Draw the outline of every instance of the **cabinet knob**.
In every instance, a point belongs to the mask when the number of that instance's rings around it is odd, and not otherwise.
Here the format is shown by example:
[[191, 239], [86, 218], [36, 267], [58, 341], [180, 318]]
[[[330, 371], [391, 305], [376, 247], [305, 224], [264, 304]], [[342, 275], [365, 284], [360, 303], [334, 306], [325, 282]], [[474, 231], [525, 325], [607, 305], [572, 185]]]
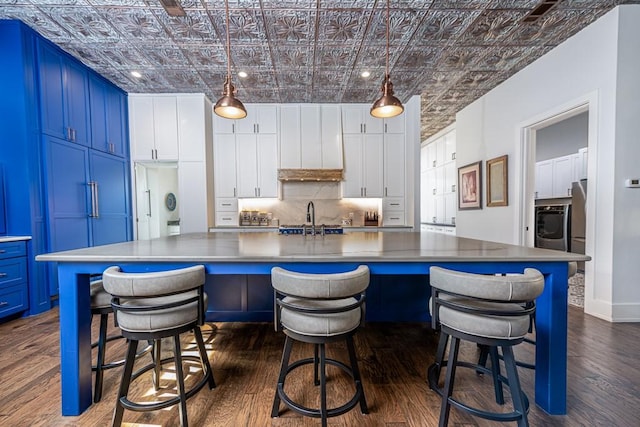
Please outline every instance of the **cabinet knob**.
[[6, 276], [9, 274], [2, 272], [0, 272], [0, 278], [8, 277]]

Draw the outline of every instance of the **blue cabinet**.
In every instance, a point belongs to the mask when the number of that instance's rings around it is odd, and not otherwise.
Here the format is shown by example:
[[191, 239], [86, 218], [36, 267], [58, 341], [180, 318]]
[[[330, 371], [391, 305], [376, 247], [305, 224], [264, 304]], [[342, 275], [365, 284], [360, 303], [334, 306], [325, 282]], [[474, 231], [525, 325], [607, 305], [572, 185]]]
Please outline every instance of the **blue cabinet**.
[[126, 129], [125, 114], [126, 97], [125, 93], [114, 87], [98, 76], [90, 76], [89, 81], [90, 108], [92, 124], [91, 133], [92, 147], [97, 150], [123, 157], [127, 155], [125, 140], [126, 140], [125, 129]]
[[0, 318], [2, 318], [28, 309], [27, 267], [26, 244], [24, 241], [16, 241], [12, 242], [0, 242]]
[[81, 64], [63, 54], [59, 49], [44, 39], [38, 39], [38, 62], [42, 129], [43, 133], [83, 145], [90, 145], [89, 120], [88, 74], [86, 68]]
[[[0, 121], [0, 158], [4, 168], [6, 195], [6, 234], [31, 236], [33, 240], [27, 241], [28, 313], [35, 314], [49, 309], [57, 292], [57, 274], [53, 265], [33, 261], [36, 255], [47, 252], [129, 240], [132, 236], [129, 187], [127, 110], [124, 92], [64, 52], [19, 21], [0, 20], [0, 51], [3, 57], [0, 72], [0, 110], [4, 115]], [[91, 102], [90, 82], [100, 82], [102, 93]], [[108, 145], [102, 145], [99, 139], [93, 139], [102, 129]], [[98, 209], [98, 216], [92, 216], [92, 209]], [[118, 141], [111, 150], [108, 143]]]

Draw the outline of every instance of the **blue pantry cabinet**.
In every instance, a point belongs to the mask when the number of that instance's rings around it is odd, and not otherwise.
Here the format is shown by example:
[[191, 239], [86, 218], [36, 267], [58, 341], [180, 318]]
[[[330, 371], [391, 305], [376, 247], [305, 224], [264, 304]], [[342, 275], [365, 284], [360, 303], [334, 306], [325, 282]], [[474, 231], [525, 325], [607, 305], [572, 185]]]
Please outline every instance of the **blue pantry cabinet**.
[[6, 196], [6, 232], [10, 235], [30, 235], [33, 239], [27, 242], [29, 297], [28, 315], [48, 310], [59, 290], [55, 266], [34, 262], [34, 256], [41, 253], [131, 240], [132, 235], [126, 93], [64, 52], [19, 21], [0, 20], [0, 52], [3, 62], [0, 73], [0, 162], [4, 168]]

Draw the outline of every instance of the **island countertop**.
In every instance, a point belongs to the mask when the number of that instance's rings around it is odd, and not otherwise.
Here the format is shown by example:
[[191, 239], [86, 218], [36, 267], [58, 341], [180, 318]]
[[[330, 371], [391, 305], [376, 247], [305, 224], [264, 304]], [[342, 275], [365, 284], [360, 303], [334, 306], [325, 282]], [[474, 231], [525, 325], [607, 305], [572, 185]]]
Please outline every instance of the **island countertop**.
[[129, 261], [166, 262], [275, 262], [322, 262], [335, 261], [358, 262], [407, 262], [426, 261], [449, 262], [562, 261], [587, 261], [591, 258], [585, 255], [478, 240], [427, 232], [356, 232], [339, 235], [314, 236], [282, 235], [273, 232], [253, 233], [228, 232], [198, 233], [178, 235], [149, 240], [141, 240], [38, 255], [35, 260], [42, 261], [75, 262], [125, 262]]

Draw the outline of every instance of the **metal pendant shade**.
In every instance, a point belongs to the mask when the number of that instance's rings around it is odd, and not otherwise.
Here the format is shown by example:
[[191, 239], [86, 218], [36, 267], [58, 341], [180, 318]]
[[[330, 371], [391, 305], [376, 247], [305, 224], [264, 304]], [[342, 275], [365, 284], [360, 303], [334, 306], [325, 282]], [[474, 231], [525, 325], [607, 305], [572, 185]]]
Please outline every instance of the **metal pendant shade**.
[[229, 11], [228, 0], [225, 1], [226, 19], [227, 53], [227, 58], [228, 62], [227, 67], [227, 74], [224, 85], [222, 96], [216, 103], [213, 109], [215, 114], [221, 117], [231, 119], [241, 119], [246, 117], [247, 113], [246, 109], [241, 101], [235, 97], [236, 91], [234, 86], [231, 81], [231, 75], [230, 64], [231, 60], [230, 53]]
[[389, 69], [389, 30], [390, 0], [387, 0], [386, 39], [387, 37], [386, 50], [386, 64], [385, 77], [382, 84], [382, 95], [379, 99], [375, 101], [371, 108], [370, 113], [373, 116], [379, 118], [387, 118], [394, 117], [400, 114], [405, 110], [400, 100], [394, 96], [393, 85], [390, 78]]

